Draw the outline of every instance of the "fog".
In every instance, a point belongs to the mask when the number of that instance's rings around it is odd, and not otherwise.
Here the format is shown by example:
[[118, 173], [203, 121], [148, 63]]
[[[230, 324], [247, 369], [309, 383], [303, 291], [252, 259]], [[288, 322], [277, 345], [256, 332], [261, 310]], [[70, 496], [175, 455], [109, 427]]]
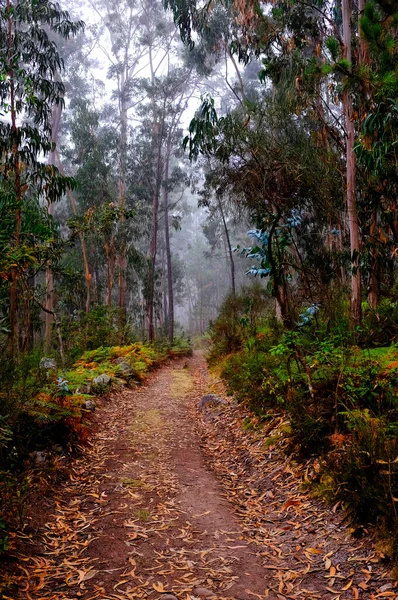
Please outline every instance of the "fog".
[[[59, 133], [52, 137], [57, 149], [56, 165], [77, 181], [76, 189], [62, 198], [54, 207], [55, 218], [67, 237], [75, 230], [75, 243], [65, 257], [58, 277], [60, 286], [68, 287], [67, 271], [76, 279], [73, 294], [69, 289], [59, 300], [62, 313], [103, 305], [122, 312], [127, 325], [139, 335], [151, 338], [178, 333], [204, 333], [227, 295], [250, 283], [245, 273], [252, 263], [234, 251], [238, 244], [245, 246], [247, 229], [251, 226], [249, 214], [228, 196], [228, 191], [221, 193], [205, 178], [214, 166], [209, 157], [199, 156], [191, 160], [182, 142], [204, 94], [211, 95], [220, 114], [242, 103], [242, 77], [244, 73], [225, 49], [192, 51], [182, 44], [171, 15], [158, 1], [89, 2], [63, 2], [62, 6], [75, 18], [84, 20], [85, 28], [75, 37], [58, 43], [66, 66], [61, 76], [66, 89]], [[257, 73], [247, 67], [248, 91], [256, 86]]]

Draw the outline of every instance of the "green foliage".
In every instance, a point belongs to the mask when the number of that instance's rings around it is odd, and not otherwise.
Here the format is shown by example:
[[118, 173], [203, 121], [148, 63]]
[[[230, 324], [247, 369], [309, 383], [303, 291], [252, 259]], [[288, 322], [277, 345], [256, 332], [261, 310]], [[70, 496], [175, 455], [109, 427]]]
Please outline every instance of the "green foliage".
[[374, 346], [383, 346], [395, 343], [398, 335], [398, 303], [396, 299], [383, 298], [377, 308], [372, 310], [366, 302], [363, 306], [364, 319], [358, 334], [358, 338], [361, 345], [370, 348]]
[[72, 315], [68, 314], [63, 316], [61, 325], [63, 337], [64, 338], [72, 360], [76, 358], [86, 349], [90, 350], [105, 346], [116, 345], [121, 338], [128, 342], [131, 334], [127, 326], [122, 332], [119, 327], [118, 309], [109, 309], [105, 306], [95, 306], [87, 313], [82, 311], [76, 312]]
[[[397, 443], [398, 423], [396, 410], [392, 413], [377, 417], [372, 411], [366, 409], [355, 409], [346, 413], [345, 417], [348, 433], [340, 438], [336, 437], [336, 443], [334, 447], [325, 458], [325, 469], [333, 478], [336, 496], [344, 501], [352, 512], [353, 517], [363, 523], [379, 521], [388, 531], [397, 526], [396, 499], [398, 495], [398, 448]], [[392, 556], [395, 560], [398, 556]]]
[[[108, 393], [113, 383], [119, 385], [126, 383], [130, 384], [142, 382], [148, 372], [170, 357], [174, 358], [189, 354], [191, 350], [189, 341], [178, 337], [174, 347], [146, 345], [138, 342], [125, 346], [103, 346], [84, 352], [71, 368], [60, 376], [56, 370], [47, 371], [40, 367], [40, 353], [25, 354], [19, 365], [9, 359], [4, 361], [0, 373], [0, 494], [2, 501], [0, 508], [0, 554], [7, 550], [9, 540], [8, 531], [22, 524], [25, 514], [27, 495], [32, 488], [28, 468], [35, 466], [35, 456], [42, 451], [50, 462], [55, 451], [72, 451], [80, 444], [85, 443], [88, 437], [92, 411], [86, 407], [87, 400], [92, 402], [94, 396]], [[92, 380], [105, 373], [111, 377], [110, 384], [94, 384]]]
[[340, 45], [338, 40], [333, 36], [329, 36], [325, 41], [325, 45], [326, 47], [329, 51], [331, 55], [331, 57], [333, 61], [337, 61], [338, 57], [340, 53]]
[[286, 381], [276, 378], [274, 373], [278, 371], [279, 359], [264, 352], [255, 351], [251, 350], [243, 350], [232, 355], [222, 364], [222, 375], [226, 380], [228, 388], [228, 393], [232, 394], [236, 397], [238, 401], [247, 401], [253, 409], [259, 408], [263, 410], [283, 404], [288, 387]]
[[[293, 330], [288, 331], [256, 325], [254, 333], [240, 330], [233, 352], [215, 336], [210, 358], [221, 362], [223, 376], [230, 392], [241, 402], [246, 402], [254, 411], [263, 413], [282, 408], [289, 416], [291, 428], [288, 434], [290, 451], [302, 458], [316, 457], [321, 461], [321, 471], [318, 476], [321, 488], [327, 479], [327, 497], [341, 500], [349, 506], [353, 518], [362, 522], [383, 522], [386, 528], [398, 525], [395, 500], [398, 496], [398, 446], [397, 442], [398, 424], [398, 352], [395, 346], [362, 349], [354, 345], [350, 331], [345, 327], [327, 330], [320, 312], [318, 325], [312, 320]], [[220, 325], [226, 328], [225, 306], [220, 317]]]
[[217, 320], [210, 327], [210, 337], [212, 342], [212, 346], [209, 358], [210, 362], [215, 361], [221, 356], [225, 356], [242, 348], [247, 338], [254, 335], [267, 307], [270, 305], [270, 297], [260, 285], [254, 285], [242, 289], [239, 295], [230, 294], [225, 300], [221, 308]]
[[[139, 382], [143, 380], [147, 372], [158, 365], [169, 356], [166, 348], [158, 349], [150, 345], [145, 345], [139, 342], [126, 346], [100, 347], [93, 350], [87, 350], [75, 363], [72, 369], [66, 372], [65, 377], [72, 391], [74, 391], [83, 385], [92, 385], [94, 379], [100, 375], [106, 374], [115, 379], [122, 379], [131, 382], [135, 381]], [[124, 365], [128, 365], [129, 369], [127, 370], [120, 366], [118, 359], [122, 360]]]

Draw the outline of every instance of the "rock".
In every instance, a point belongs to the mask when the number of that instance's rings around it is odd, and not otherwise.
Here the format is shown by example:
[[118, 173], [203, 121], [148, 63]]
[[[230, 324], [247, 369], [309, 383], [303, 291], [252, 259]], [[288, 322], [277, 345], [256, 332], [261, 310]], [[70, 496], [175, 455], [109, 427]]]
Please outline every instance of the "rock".
[[40, 361], [39, 365], [40, 369], [49, 370], [53, 369], [54, 370], [58, 369], [57, 368], [57, 364], [55, 360], [55, 359], [47, 357], [43, 357]]
[[131, 375], [132, 374], [132, 370], [129, 364], [122, 358], [118, 358], [115, 362], [118, 366], [118, 370], [120, 371], [122, 375], [127, 376]]
[[193, 594], [201, 598], [213, 598], [217, 595], [216, 594], [210, 590], [207, 589], [202, 587], [195, 587], [193, 590]]
[[96, 385], [106, 385], [110, 383], [111, 379], [111, 377], [107, 374], [102, 374], [93, 379], [93, 384]]
[[119, 365], [125, 363], [123, 364], [128, 364], [124, 357], [119, 357], [114, 361], [116, 362], [114, 363]]
[[159, 600], [178, 600], [176, 596], [172, 594], [168, 593], [165, 593], [160, 596]]
[[50, 459], [50, 458], [47, 452], [43, 451], [36, 451], [32, 453], [31, 452], [31, 456], [37, 466], [43, 466], [49, 463]]
[[75, 392], [76, 395], [83, 394], [90, 394], [91, 392], [91, 384], [89, 383], [85, 384], [83, 384], [78, 387]]
[[84, 402], [83, 407], [87, 410], [89, 410], [93, 412], [96, 410], [96, 403], [92, 400], [89, 399]]
[[227, 405], [227, 401], [222, 398], [221, 398], [214, 394], [208, 394], [204, 396], [203, 396], [199, 402], [198, 407], [199, 410], [202, 410], [209, 406], [212, 407], [219, 406], [223, 406]]

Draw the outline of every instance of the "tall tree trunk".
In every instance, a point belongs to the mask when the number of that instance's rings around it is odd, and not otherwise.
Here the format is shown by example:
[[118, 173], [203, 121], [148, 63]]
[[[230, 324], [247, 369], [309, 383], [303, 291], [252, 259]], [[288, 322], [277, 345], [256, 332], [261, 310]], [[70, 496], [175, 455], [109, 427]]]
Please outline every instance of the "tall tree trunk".
[[169, 206], [168, 202], [169, 198], [169, 193], [167, 185], [167, 181], [169, 176], [170, 147], [169, 143], [166, 152], [164, 174], [163, 203], [164, 209], [165, 235], [165, 245], [166, 253], [167, 273], [168, 295], [168, 316], [167, 320], [168, 330], [168, 338], [171, 345], [174, 340], [174, 299], [173, 282], [172, 263], [170, 241], [169, 216]]
[[150, 253], [148, 283], [148, 335], [151, 342], [155, 341], [154, 314], [155, 276], [157, 247], [158, 225], [159, 200], [162, 177], [162, 143], [164, 123], [164, 113], [158, 121], [156, 115], [156, 106], [154, 84], [155, 86], [155, 76], [152, 52], [152, 47], [149, 45], [149, 64], [151, 76], [151, 98], [153, 118], [153, 130], [154, 148], [156, 153], [155, 157], [154, 172], [154, 181], [152, 203], [152, 221], [150, 245]]
[[235, 295], [236, 293], [235, 270], [235, 266], [233, 256], [233, 254], [228, 227], [226, 221], [224, 212], [221, 201], [222, 200], [218, 199], [218, 206], [222, 220], [223, 224], [228, 251], [229, 261], [230, 265], [231, 287], [232, 294]]
[[[48, 352], [51, 347], [52, 337], [52, 331], [54, 319], [54, 279], [53, 272], [50, 265], [48, 265], [45, 274], [46, 291], [45, 308], [48, 310], [45, 313], [45, 351]], [[48, 165], [55, 166], [56, 162], [56, 145], [58, 140], [62, 111], [62, 104], [53, 105], [52, 112], [51, 135], [52, 148], [49, 154]], [[48, 206], [48, 212], [50, 216], [54, 216], [54, 205], [50, 202]]]
[[106, 242], [104, 244], [105, 251], [107, 259], [107, 306], [110, 312], [112, 308], [112, 295], [114, 279], [115, 256], [114, 249], [114, 240], [112, 239], [110, 243]]
[[127, 151], [127, 139], [128, 113], [125, 88], [126, 82], [126, 77], [123, 70], [120, 88], [121, 92], [119, 101], [121, 126], [119, 165], [119, 174], [118, 178], [119, 192], [119, 197], [120, 221], [122, 232], [119, 232], [119, 246], [117, 259], [118, 275], [118, 297], [119, 319], [119, 327], [121, 331], [126, 323], [127, 291], [127, 282], [126, 278], [127, 270], [127, 255], [126, 240], [124, 239], [123, 224], [125, 220], [123, 212], [125, 208]]
[[148, 335], [151, 342], [155, 341], [154, 314], [155, 280], [156, 259], [157, 251], [158, 224], [159, 202], [160, 189], [162, 176], [162, 155], [161, 151], [162, 145], [162, 141], [161, 128], [159, 123], [155, 123], [154, 132], [157, 145], [157, 151], [155, 165], [155, 177], [152, 204], [152, 222], [150, 246], [149, 280], [148, 285]]
[[[356, 199], [356, 159], [354, 151], [355, 132], [352, 99], [349, 90], [346, 89], [343, 94], [343, 107], [346, 131], [347, 136], [346, 141], [346, 200], [350, 239], [350, 249], [352, 270], [351, 279], [351, 315], [354, 325], [360, 325], [362, 317], [361, 300], [361, 276], [359, 262], [360, 245], [358, 215]], [[343, 33], [344, 51], [344, 56], [351, 64], [352, 60], [352, 42], [351, 11], [350, 0], [342, 0]]]

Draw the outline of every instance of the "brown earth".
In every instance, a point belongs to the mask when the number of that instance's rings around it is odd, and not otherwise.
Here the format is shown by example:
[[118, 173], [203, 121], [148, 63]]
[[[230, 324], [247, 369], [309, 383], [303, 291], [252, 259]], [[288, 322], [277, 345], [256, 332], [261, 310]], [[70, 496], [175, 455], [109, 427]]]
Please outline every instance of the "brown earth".
[[89, 446], [63, 470], [68, 476], [32, 507], [29, 527], [18, 538], [14, 570], [3, 593], [4, 600], [78, 600], [142, 598], [172, 600], [168, 593], [185, 600], [214, 596], [239, 600], [337, 598], [398, 598], [397, 582], [391, 579], [379, 553], [373, 549], [371, 536], [353, 540], [337, 506], [333, 511], [300, 490], [301, 469], [288, 461], [277, 449], [264, 444], [266, 431], [257, 429], [252, 415], [229, 399], [229, 406], [197, 412], [198, 399], [217, 384], [209, 380], [203, 357], [198, 353], [191, 359], [171, 363], [152, 375], [146, 386], [114, 394], [96, 414], [97, 429]]

